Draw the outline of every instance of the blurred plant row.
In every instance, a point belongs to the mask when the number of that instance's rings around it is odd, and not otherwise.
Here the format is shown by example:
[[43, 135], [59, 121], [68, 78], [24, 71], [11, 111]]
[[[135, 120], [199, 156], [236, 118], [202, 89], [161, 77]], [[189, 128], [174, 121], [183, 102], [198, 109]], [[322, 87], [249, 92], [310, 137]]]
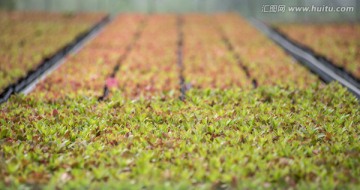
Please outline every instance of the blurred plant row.
[[[296, 85], [300, 88], [304, 88], [313, 83], [319, 82], [318, 78], [303, 67], [295, 62], [282, 50], [238, 15], [230, 14], [223, 14], [212, 16], [207, 16], [195, 14], [178, 17], [173, 15], [145, 15], [127, 14], [116, 17], [99, 35], [77, 54], [69, 57], [67, 62], [45, 80], [39, 84], [33, 93], [47, 92], [48, 96], [54, 98], [68, 94], [74, 94], [100, 97], [106, 85], [111, 90], [110, 96], [116, 91], [121, 91], [124, 96], [133, 99], [144, 97], [150, 98], [159, 96], [168, 97], [178, 97], [180, 93], [181, 78], [183, 76], [186, 89], [195, 88], [199, 89], [210, 88], [230, 89], [234, 87], [251, 88], [252, 80], [256, 80], [259, 86], [272, 86], [276, 85], [287, 86]], [[241, 64], [248, 70], [242, 69]], [[231, 50], [227, 43], [231, 43]], [[225, 36], [229, 42], [224, 41]], [[237, 27], [241, 25], [241, 30]]]
[[50, 13], [37, 13], [5, 12], [0, 12], [0, 93], [9, 85], [14, 83], [20, 78], [26, 76], [28, 72], [36, 68], [42, 60], [51, 56], [71, 42], [79, 35], [88, 30], [105, 16], [104, 14], [72, 14]]
[[305, 25], [295, 24], [287, 24], [285, 25], [279, 25], [275, 26], [282, 32], [297, 42], [310, 48], [317, 53], [332, 61], [337, 66], [342, 68], [351, 74], [359, 80], [360, 80], [360, 24], [309, 24]]

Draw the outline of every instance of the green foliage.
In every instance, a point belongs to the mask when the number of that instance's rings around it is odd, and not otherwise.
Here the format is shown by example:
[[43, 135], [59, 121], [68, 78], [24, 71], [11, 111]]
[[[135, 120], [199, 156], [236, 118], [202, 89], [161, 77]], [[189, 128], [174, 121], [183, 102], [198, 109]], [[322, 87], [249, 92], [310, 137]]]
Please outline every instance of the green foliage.
[[290, 88], [270, 87], [247, 91], [239, 89], [227, 90], [190, 90], [185, 102], [178, 100], [145, 100], [129, 101], [120, 96], [113, 96], [111, 100], [102, 103], [83, 97], [46, 101], [31, 96], [25, 97], [12, 97], [9, 102], [0, 106], [0, 188], [29, 188], [122, 189], [202, 189], [249, 188], [264, 189], [268, 188], [329, 189], [359, 188], [360, 164], [360, 108], [356, 99], [338, 84], [331, 84], [325, 87], [313, 86], [302, 91]]
[[8, 86], [14, 83], [21, 78], [26, 76], [28, 72], [37, 68], [43, 59], [48, 58], [76, 39], [79, 35], [87, 31], [105, 15], [101, 14], [73, 14], [73, 16], [66, 16], [60, 13], [18, 12], [6, 12], [0, 11], [0, 63], [0, 94]]

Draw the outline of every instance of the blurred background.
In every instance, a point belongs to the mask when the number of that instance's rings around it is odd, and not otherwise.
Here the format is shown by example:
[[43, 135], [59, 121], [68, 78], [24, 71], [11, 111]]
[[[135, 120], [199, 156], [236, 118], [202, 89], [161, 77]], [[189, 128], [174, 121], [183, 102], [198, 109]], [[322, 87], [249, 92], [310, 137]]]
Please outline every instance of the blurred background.
[[[0, 0], [0, 9], [11, 10], [33, 10], [62, 12], [91, 11], [100, 11], [115, 14], [126, 12], [161, 13], [165, 12], [178, 13], [201, 12], [205, 13], [222, 12], [238, 12], [244, 16], [257, 18], [267, 22], [344, 22], [356, 22], [360, 21], [360, 0]], [[323, 7], [327, 6], [332, 7], [352, 7], [353, 11], [335, 12], [323, 12], [289, 11], [288, 8], [292, 6], [301, 7]], [[274, 10], [281, 6], [286, 7], [285, 11]]]

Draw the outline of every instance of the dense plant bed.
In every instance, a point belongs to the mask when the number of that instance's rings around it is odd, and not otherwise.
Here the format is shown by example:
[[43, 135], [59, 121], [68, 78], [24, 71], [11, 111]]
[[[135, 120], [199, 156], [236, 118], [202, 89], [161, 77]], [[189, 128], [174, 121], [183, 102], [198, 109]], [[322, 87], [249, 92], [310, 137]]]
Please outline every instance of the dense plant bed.
[[285, 24], [275, 26], [279, 31], [283, 33], [291, 39], [295, 41], [300, 44], [307, 46], [318, 54], [323, 56], [333, 62], [337, 66], [342, 68], [360, 80], [360, 24]]
[[[0, 105], [0, 188], [28, 188], [111, 189], [115, 188], [134, 189], [228, 189], [232, 188], [281, 189], [287, 188], [304, 189], [333, 189], [360, 188], [360, 162], [360, 106], [354, 96], [338, 84], [325, 85], [307, 70], [290, 59], [282, 50], [237, 15], [224, 14], [213, 17], [197, 15], [188, 15], [181, 18], [173, 15], [120, 15], [77, 54], [69, 56], [68, 60], [37, 86], [34, 92], [25, 97], [20, 95], [12, 96], [8, 102]], [[179, 99], [181, 77], [185, 78], [186, 86], [190, 87], [183, 101]], [[250, 76], [255, 78], [259, 84], [255, 90], [251, 88], [251, 79], [243, 68], [239, 66], [239, 61], [249, 69]], [[97, 101], [106, 85], [112, 94], [103, 101]]]
[[65, 96], [68, 94], [73, 94], [97, 97], [102, 95], [106, 80], [111, 74], [121, 55], [125, 53], [127, 45], [130, 43], [139, 26], [140, 21], [144, 17], [140, 15], [122, 15], [117, 17], [94, 39], [88, 44], [77, 54], [69, 56], [66, 62], [39, 84], [37, 86], [33, 93], [33, 94], [42, 93], [47, 94], [46, 98], [57, 98]]
[[128, 55], [120, 65], [120, 69], [116, 74], [115, 80], [107, 82], [113, 83], [112, 88], [114, 92], [120, 90], [123, 96], [134, 99], [141, 97], [146, 97], [148, 98], [161, 95], [176, 98], [179, 94], [179, 68], [177, 64], [177, 41], [178, 39], [176, 15], [166, 15], [153, 15], [148, 17], [142, 30]]
[[218, 25], [211, 17], [203, 15], [185, 15], [183, 21], [184, 51], [184, 77], [186, 80], [187, 85], [191, 85], [192, 88], [220, 88], [224, 89], [234, 87], [239, 87], [248, 88], [251, 84], [249, 79], [239, 65], [233, 54], [226, 47], [224, 42], [221, 38], [221, 32]]
[[354, 97], [338, 84], [331, 84], [325, 87], [311, 84], [306, 90], [274, 87], [260, 87], [255, 90], [190, 90], [186, 101], [161, 99], [129, 101], [125, 100], [117, 93], [111, 99], [100, 103], [95, 99], [70, 96], [56, 100], [44, 101], [43, 94], [32, 95], [27, 97], [15, 96], [8, 102], [0, 106], [0, 188], [17, 187], [63, 187], [100, 189], [114, 187], [128, 189], [150, 188], [197, 189], [241, 187], [258, 188], [339, 189], [359, 187], [360, 165], [360, 120], [359, 105]]
[[[112, 91], [120, 90], [123, 96], [133, 99], [141, 97], [163, 96], [178, 97], [180, 92], [181, 76], [186, 80], [182, 88], [217, 88], [226, 89], [234, 87], [251, 88], [252, 80], [256, 80], [259, 85], [280, 85], [284, 86], [293, 85], [304, 87], [319, 80], [316, 77], [295, 62], [278, 47], [237, 15], [225, 14], [214, 17], [201, 15], [187, 15], [179, 17], [172, 15], [154, 15], [146, 17], [141, 15], [133, 15], [120, 15], [97, 37], [78, 54], [70, 57], [68, 61], [37, 87], [34, 93], [46, 92], [49, 97], [58, 97], [70, 93], [75, 93], [99, 97], [102, 93], [105, 85]], [[229, 48], [227, 43], [231, 43], [234, 48]], [[240, 65], [246, 65], [246, 71]], [[226, 37], [229, 42], [224, 42]]]
[[301, 88], [306, 87], [310, 84], [318, 80], [316, 76], [312, 74], [304, 67], [297, 63], [273, 42], [252, 26], [245, 20], [240, 17], [236, 14], [223, 14], [215, 16], [216, 20], [220, 23], [225, 33], [234, 47], [234, 49], [241, 57], [243, 64], [247, 66], [251, 76], [255, 78], [259, 85], [264, 85], [268, 86], [277, 85], [292, 85], [294, 84]]
[[105, 17], [105, 14], [66, 14], [44, 13], [16, 12], [0, 12], [0, 93], [9, 85], [16, 82], [20, 78], [25, 76], [31, 70], [36, 68], [42, 60], [54, 54], [59, 50], [72, 41], [78, 36], [89, 29]]

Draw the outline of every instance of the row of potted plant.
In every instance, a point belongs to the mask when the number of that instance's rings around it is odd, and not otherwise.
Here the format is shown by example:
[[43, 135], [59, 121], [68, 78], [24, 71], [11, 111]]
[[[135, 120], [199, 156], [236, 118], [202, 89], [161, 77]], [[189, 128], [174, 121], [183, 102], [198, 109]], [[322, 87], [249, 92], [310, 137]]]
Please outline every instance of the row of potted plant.
[[124, 96], [130, 98], [140, 98], [138, 97], [150, 98], [156, 96], [171, 97], [175, 97], [179, 95], [180, 83], [180, 76], [179, 67], [177, 63], [178, 58], [177, 54], [178, 46], [178, 32], [176, 15], [153, 15], [148, 17], [140, 34], [138, 40], [134, 44], [129, 54], [121, 65], [120, 69], [116, 75], [117, 85], [113, 87], [115, 91], [118, 90]]
[[239, 65], [239, 63], [234, 54], [229, 50], [221, 36], [221, 31], [218, 24], [210, 17], [205, 15], [198, 15], [190, 15], [184, 16], [183, 32], [184, 34], [184, 51], [183, 55], [184, 63], [184, 75], [187, 85], [193, 88], [219, 88], [223, 89], [237, 87], [249, 88], [251, 84], [249, 79]]
[[[182, 17], [182, 24], [179, 24], [178, 17], [166, 15], [159, 15], [151, 16], [144, 21], [144, 16], [138, 15], [123, 15], [111, 23], [105, 30], [77, 55], [71, 57], [68, 62], [41, 84], [38, 89], [53, 92], [60, 88], [62, 93], [57, 92], [52, 94], [66, 94], [78, 92], [100, 96], [105, 85], [114, 91], [119, 91], [123, 96], [134, 98], [142, 96], [150, 97], [155, 95], [164, 94], [178, 95], [180, 90], [180, 76], [186, 80], [183, 88], [219, 88], [223, 89], [235, 87], [241, 87], [245, 89], [250, 89], [252, 84], [255, 80], [258, 86], [267, 85], [274, 85], [306, 87], [310, 84], [320, 81], [306, 69], [295, 62], [282, 50], [239, 16], [230, 14], [223, 14], [214, 16], [188, 15]], [[121, 67], [112, 77], [113, 69], [117, 65]], [[233, 49], [229, 49], [227, 42], [230, 43]], [[243, 68], [241, 64], [246, 67], [247, 71]], [[182, 45], [178, 44], [181, 39]], [[178, 51], [182, 51], [181, 56]], [[182, 63], [178, 63], [181, 58]]]
[[300, 88], [306, 87], [315, 82], [319, 82], [318, 78], [307, 69], [299, 64], [289, 56], [278, 46], [244, 19], [235, 14], [221, 14], [215, 16], [216, 20], [220, 23], [225, 33], [234, 47], [234, 51], [238, 53], [244, 65], [248, 67], [251, 76], [257, 80], [259, 86], [265, 85], [268, 86], [276, 85], [287, 86], [292, 85], [297, 86]]
[[102, 95], [106, 80], [112, 73], [120, 58], [126, 51], [128, 44], [130, 44], [134, 35], [138, 29], [142, 16], [138, 15], [122, 15], [117, 17], [107, 26], [103, 30], [98, 36], [87, 44], [78, 53], [69, 56], [65, 62], [61, 66], [38, 85], [32, 94], [35, 96], [38, 94], [45, 94], [49, 98], [56, 98], [71, 95], [75, 96], [80, 95], [93, 96], [97, 97]]
[[0, 26], [0, 42], [1, 46], [0, 51], [0, 93], [9, 85], [14, 83], [22, 77], [25, 77], [29, 71], [33, 70], [46, 58], [50, 57], [75, 39], [76, 37], [90, 29], [93, 25], [99, 22], [105, 15], [103, 14], [83, 14], [67, 15], [56, 13], [38, 13], [0, 12]]

